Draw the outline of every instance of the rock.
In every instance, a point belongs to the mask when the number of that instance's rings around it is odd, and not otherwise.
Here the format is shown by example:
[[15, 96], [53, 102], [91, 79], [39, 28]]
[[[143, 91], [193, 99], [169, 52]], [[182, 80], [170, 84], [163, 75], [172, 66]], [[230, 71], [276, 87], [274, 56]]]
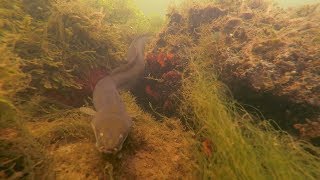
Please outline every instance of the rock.
[[[147, 72], [153, 77], [161, 78], [163, 74], [175, 70], [182, 72], [187, 63], [185, 60], [178, 62], [179, 56], [187, 56], [185, 48], [194, 47], [204, 48], [207, 57], [211, 57], [212, 63], [220, 75], [219, 77], [231, 90], [235, 98], [242, 103], [249, 104], [259, 109], [265, 117], [276, 120], [281, 127], [289, 131], [294, 131], [293, 124], [305, 124], [306, 119], [313, 119], [320, 114], [320, 43], [314, 43], [315, 36], [319, 38], [320, 26], [316, 25], [320, 20], [320, 14], [310, 12], [308, 16], [296, 18], [298, 10], [294, 9], [285, 11], [275, 8], [259, 8], [265, 6], [262, 1], [256, 0], [243, 6], [253, 8], [249, 11], [239, 11], [228, 6], [222, 7], [191, 8], [186, 15], [181, 14], [183, 19], [190, 19], [182, 22], [181, 26], [190, 28], [185, 31], [180, 31], [180, 36], [185, 38], [191, 35], [191, 39], [176, 39], [175, 42], [189, 42], [183, 48], [169, 44], [165, 34], [158, 40], [163, 46], [156, 45], [150, 55], [155, 55], [163, 53], [174, 52], [176, 57], [170, 62], [177, 62], [174, 66], [158, 66], [155, 71], [148, 69], [156, 65], [147, 66]], [[153, 89], [160, 90], [158, 100], [151, 100], [154, 104], [158, 103], [161, 108], [169, 95], [178, 94], [177, 86], [170, 85], [175, 89], [168, 89], [163, 82], [158, 83], [152, 82]], [[203, 35], [198, 27], [207, 26], [211, 27], [211, 35], [207, 31]], [[290, 117], [284, 113], [288, 109], [291, 113]], [[254, 21], [248, 21], [254, 17]], [[150, 58], [150, 61], [157, 63]], [[197, 27], [197, 33], [194, 32]], [[170, 83], [179, 83], [174, 81]]]
[[189, 10], [189, 25], [191, 30], [192, 30], [198, 27], [202, 24], [204, 23], [208, 23], [220, 17], [225, 15], [226, 13], [225, 11], [217, 7], [213, 7], [209, 6], [208, 7], [201, 9], [197, 8], [193, 8]]
[[249, 12], [245, 12], [241, 14], [240, 17], [244, 20], [249, 20], [253, 18], [254, 16], [254, 14]]
[[242, 23], [242, 20], [237, 18], [233, 18], [235, 19], [231, 19], [228, 21], [227, 22], [224, 27], [224, 32], [226, 33], [230, 33], [238, 26]]

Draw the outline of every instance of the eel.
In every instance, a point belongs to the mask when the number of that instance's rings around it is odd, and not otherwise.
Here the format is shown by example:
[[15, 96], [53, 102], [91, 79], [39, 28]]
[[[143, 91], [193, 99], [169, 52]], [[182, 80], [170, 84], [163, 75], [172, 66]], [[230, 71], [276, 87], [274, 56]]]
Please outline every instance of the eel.
[[100, 80], [99, 80], [94, 89], [93, 94], [93, 103], [95, 111], [90, 109], [82, 108], [82, 112], [94, 116], [91, 125], [95, 135], [96, 141], [96, 145], [99, 151], [105, 153], [110, 154], [110, 153], [114, 154], [122, 149], [123, 144], [127, 137], [132, 127], [132, 120], [127, 112], [124, 104], [119, 94], [118, 90], [130, 90], [143, 75], [145, 67], [144, 52], [144, 48], [149, 35], [147, 34], [135, 38], [129, 47], [127, 55], [127, 64], [115, 69], [111, 74], [106, 76]]
[[145, 44], [150, 34], [144, 34], [135, 38], [129, 47], [127, 55], [127, 64], [118, 68], [111, 72], [111, 75], [115, 82], [118, 89], [125, 90], [129, 90], [135, 86], [137, 82], [142, 76], [145, 68], [144, 51]]

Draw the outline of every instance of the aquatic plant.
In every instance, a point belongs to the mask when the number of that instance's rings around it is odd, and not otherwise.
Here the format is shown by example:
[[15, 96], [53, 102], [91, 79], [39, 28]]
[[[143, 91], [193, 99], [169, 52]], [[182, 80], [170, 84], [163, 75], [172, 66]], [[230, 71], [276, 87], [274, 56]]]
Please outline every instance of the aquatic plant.
[[[151, 22], [135, 6], [132, 0], [114, 1], [95, 1], [91, 0], [81, 1], [77, 0], [71, 1], [44, 1], [38, 0], [34, 1], [26, 0], [16, 2], [7, 2], [1, 3], [0, 12], [1, 19], [0, 26], [0, 36], [4, 46], [5, 50], [1, 47], [1, 51], [8, 55], [1, 58], [16, 59], [15, 68], [29, 77], [29, 82], [24, 81], [24, 86], [17, 88], [10, 88], [20, 92], [20, 98], [27, 101], [29, 97], [35, 95], [41, 95], [49, 97], [54, 100], [61, 101], [61, 99], [71, 99], [61, 102], [73, 106], [85, 103], [72, 96], [68, 98], [68, 94], [73, 94], [84, 99], [89, 96], [88, 87], [92, 86], [93, 76], [97, 76], [102, 70], [105, 73], [116, 67], [124, 62], [125, 50], [134, 35], [142, 32], [155, 31], [155, 27], [151, 27]], [[3, 84], [14, 83], [18, 83], [14, 81], [7, 81]], [[1, 67], [5, 64], [1, 62]], [[12, 60], [10, 64], [14, 64]], [[15, 76], [19, 75], [15, 72]]]
[[29, 81], [28, 75], [22, 72], [21, 67], [22, 65], [21, 58], [13, 52], [15, 43], [22, 33], [28, 31], [30, 24], [30, 17], [24, 13], [20, 4], [16, 2], [5, 1], [0, 4], [0, 60], [0, 98], [3, 97], [9, 98], [11, 101], [15, 94], [26, 87]]
[[195, 151], [198, 159], [198, 167], [199, 177], [206, 179], [317, 179], [320, 175], [319, 171], [320, 163], [319, 159], [320, 149], [301, 141], [296, 141], [289, 135], [281, 130], [277, 130], [267, 121], [257, 121], [240, 106], [231, 99], [226, 97], [226, 87], [218, 81], [204, 56], [195, 55], [190, 57], [191, 59], [188, 70], [193, 74], [183, 79], [183, 104], [181, 113], [191, 124], [192, 129], [194, 129], [197, 139], [199, 140], [198, 147]]
[[[210, 58], [206, 59], [214, 66], [220, 80], [227, 84], [232, 92], [233, 96], [240, 102], [252, 113], [262, 113], [266, 118], [273, 119], [283, 128], [291, 133], [298, 133], [292, 125], [306, 123], [306, 119], [316, 122], [319, 114], [319, 83], [320, 77], [317, 72], [319, 71], [319, 64], [317, 60], [319, 56], [319, 43], [315, 44], [319, 35], [319, 4], [306, 6], [309, 15], [298, 15], [304, 8], [291, 9], [287, 11], [261, 0], [247, 1], [219, 1], [212, 3], [191, 3], [182, 8], [171, 9], [168, 14], [168, 22], [166, 26], [159, 34], [153, 46], [153, 50], [147, 57], [148, 61], [146, 82], [153, 90], [169, 92], [173, 96], [179, 96], [179, 85], [180, 81], [174, 81], [174, 86], [166, 87], [161, 75], [172, 70], [183, 72], [188, 62], [188, 52], [191, 48], [198, 47], [203, 48], [202, 53]], [[163, 94], [159, 93], [159, 98], [153, 99], [151, 95], [149, 101], [163, 113], [167, 113], [161, 109], [168, 93]], [[166, 52], [175, 55], [171, 61], [167, 61], [165, 57]], [[201, 53], [195, 51], [193, 53]]]
[[[279, 80], [280, 86], [296, 82], [282, 92], [306, 92], [305, 96], [300, 94], [294, 97], [301, 100], [306, 99], [307, 103], [317, 105], [318, 65], [319, 25], [319, 6], [307, 6], [297, 10], [284, 11], [280, 9], [267, 8], [268, 4], [260, 0], [237, 0], [217, 1], [213, 4], [195, 4], [190, 1], [185, 3], [183, 8], [170, 9], [167, 25], [159, 35], [153, 45], [154, 49], [148, 54], [146, 80], [141, 88], [151, 108], [161, 116], [157, 120], [138, 106], [134, 97], [126, 92], [122, 95], [134, 124], [133, 130], [120, 153], [114, 157], [105, 157], [95, 151], [93, 133], [89, 124], [89, 117], [83, 115], [71, 106], [90, 105], [90, 99], [84, 100], [91, 92], [97, 81], [111, 70], [123, 63], [125, 49], [135, 33], [149, 31], [154, 32], [161, 28], [162, 22], [149, 20], [135, 8], [132, 0], [79, 0], [67, 1], [35, 0], [7, 1], [0, 2], [0, 118], [0, 179], [10, 178], [51, 179], [55, 177], [66, 179], [93, 179], [109, 177], [113, 175], [117, 178], [137, 177], [148, 178], [153, 177], [169, 179], [173, 177], [214, 179], [315, 179], [319, 176], [319, 149], [307, 143], [295, 140], [286, 133], [271, 126], [272, 121], [260, 120], [247, 112], [232, 99], [228, 89], [219, 80], [244, 79], [250, 77], [253, 88], [270, 90], [275, 86], [272, 77], [268, 75], [273, 66], [279, 68], [272, 72], [284, 71]], [[295, 126], [301, 133], [301, 139], [317, 136], [319, 123], [307, 120], [307, 124], [299, 124]], [[164, 117], [161, 113], [173, 115], [181, 115], [181, 119]], [[233, 90], [242, 88], [237, 84], [228, 84]], [[195, 2], [213, 3], [213, 0], [200, 0]], [[273, 61], [277, 58], [284, 58], [284, 61]], [[243, 95], [253, 93], [247, 89]], [[180, 107], [181, 112], [175, 111]], [[305, 91], [291, 91], [304, 89]]]
[[151, 53], [147, 54], [146, 62], [147, 70], [145, 74], [147, 75], [145, 82], [143, 82], [142, 86], [145, 86], [145, 92], [149, 98], [147, 100], [155, 104], [158, 111], [162, 113], [168, 114], [173, 113], [176, 106], [178, 105], [176, 100], [177, 94], [181, 85], [181, 71], [184, 65], [181, 60], [178, 56], [172, 53], [167, 53], [160, 52], [156, 53]]
[[[105, 1], [101, 1], [100, 5], [91, 0], [81, 1], [21, 0], [23, 1], [0, 1], [0, 8], [0, 131], [0, 162], [1, 166], [0, 173], [0, 179], [13, 178], [50, 179], [53, 171], [48, 169], [48, 151], [42, 149], [49, 144], [63, 141], [68, 143], [75, 139], [90, 138], [91, 132], [90, 126], [82, 121], [78, 121], [79, 117], [74, 121], [70, 114], [71, 105], [80, 105], [84, 103], [83, 98], [78, 97], [86, 97], [91, 89], [102, 74], [122, 63], [124, 55], [124, 49], [130, 41], [133, 35], [147, 28], [148, 23], [137, 23], [146, 19], [138, 10], [133, 10], [133, 5], [124, 0], [122, 4], [128, 8], [121, 14], [119, 12], [125, 9], [116, 1], [111, 1], [119, 8], [113, 9], [110, 15], [100, 7], [107, 6]], [[39, 131], [30, 133], [29, 128], [34, 126], [38, 125]], [[56, 121], [51, 127], [45, 121]], [[122, 16], [129, 11], [135, 11], [129, 16]], [[131, 22], [116, 21], [121, 18], [125, 21], [131, 18]], [[39, 133], [41, 137], [34, 138]], [[64, 117], [59, 119], [60, 115]]]
[[19, 115], [20, 113], [19, 111], [13, 104], [6, 100], [0, 99], [0, 162], [1, 166], [0, 171], [0, 178], [5, 179], [9, 178], [18, 179], [25, 177], [32, 179], [38, 177], [45, 178], [51, 173], [47, 172], [48, 168], [47, 157], [44, 151], [43, 146], [37, 142], [26, 128], [25, 123]]

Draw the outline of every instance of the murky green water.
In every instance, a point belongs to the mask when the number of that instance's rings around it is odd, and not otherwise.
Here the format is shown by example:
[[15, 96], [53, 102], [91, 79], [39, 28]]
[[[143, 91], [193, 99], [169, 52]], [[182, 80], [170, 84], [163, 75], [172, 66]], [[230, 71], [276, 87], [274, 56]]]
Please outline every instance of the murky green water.
[[[141, 10], [147, 15], [164, 15], [166, 12], [167, 7], [171, 4], [175, 4], [174, 3], [178, 4], [186, 0], [159, 0], [155, 1], [145, 0], [134, 0], [134, 1]], [[320, 4], [320, 0], [275, 0], [273, 1], [278, 2], [278, 4], [284, 7], [290, 7], [297, 6], [310, 3], [314, 3], [319, 2]], [[211, 0], [213, 1], [215, 0]]]
[[301, 5], [305, 4], [312, 3], [320, 2], [320, 0], [278, 0], [278, 3], [282, 6], [287, 7]]

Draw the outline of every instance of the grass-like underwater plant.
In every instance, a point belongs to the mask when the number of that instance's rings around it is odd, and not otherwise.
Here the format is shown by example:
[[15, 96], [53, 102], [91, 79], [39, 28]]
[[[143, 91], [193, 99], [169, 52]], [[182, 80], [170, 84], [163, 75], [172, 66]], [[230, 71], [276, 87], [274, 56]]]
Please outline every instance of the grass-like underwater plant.
[[197, 151], [199, 176], [205, 179], [310, 179], [316, 179], [320, 177], [320, 163], [319, 159], [320, 149], [307, 143], [293, 140], [291, 136], [281, 131], [275, 130], [268, 121], [257, 121], [232, 100], [228, 99], [225, 94], [226, 89], [217, 79], [209, 65], [207, 59], [203, 56], [195, 56], [191, 58], [188, 73], [192, 74], [183, 80], [183, 95], [184, 99], [183, 103], [182, 114], [191, 121], [196, 131], [197, 138], [199, 138], [199, 148]]
[[0, 179], [34, 179], [37, 177], [41, 179], [47, 179], [50, 173], [46, 171], [49, 167], [47, 162], [48, 158], [45, 153], [43, 147], [33, 137], [29, 132], [19, 114], [19, 110], [10, 102], [6, 100], [0, 98]]

